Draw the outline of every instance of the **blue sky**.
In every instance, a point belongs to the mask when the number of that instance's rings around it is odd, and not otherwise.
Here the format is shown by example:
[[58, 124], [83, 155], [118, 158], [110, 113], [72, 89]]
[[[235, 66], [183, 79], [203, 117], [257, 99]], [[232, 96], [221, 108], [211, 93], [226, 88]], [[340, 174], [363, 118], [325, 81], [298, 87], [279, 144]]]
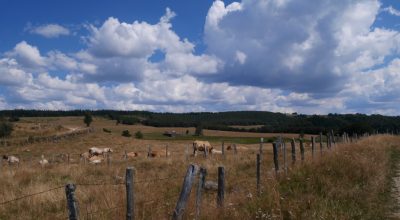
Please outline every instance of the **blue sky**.
[[315, 114], [338, 113], [356, 113], [400, 115], [400, 2], [385, 0], [336, 1], [326, 0], [317, 1], [312, 4], [305, 0], [289, 0], [195, 1], [173, 0], [156, 1], [152, 0], [140, 1], [46, 1], [2, 0], [0, 4], [0, 108], [71, 109], [79, 108], [100, 109], [120, 109], [180, 112], [201, 111], [258, 110]]

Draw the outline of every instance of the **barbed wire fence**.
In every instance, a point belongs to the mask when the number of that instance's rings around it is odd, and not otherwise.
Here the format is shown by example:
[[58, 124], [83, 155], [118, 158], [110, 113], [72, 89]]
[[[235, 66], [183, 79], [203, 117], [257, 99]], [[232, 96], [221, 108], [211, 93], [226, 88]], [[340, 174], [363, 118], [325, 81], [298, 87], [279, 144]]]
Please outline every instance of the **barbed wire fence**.
[[[137, 184], [156, 183], [172, 180], [183, 179], [183, 183], [181, 188], [181, 192], [177, 201], [174, 210], [169, 212], [168, 216], [174, 219], [182, 219], [191, 194], [191, 190], [195, 184], [195, 177], [199, 176], [199, 171], [203, 169], [207, 172], [204, 168], [190, 163], [186, 175], [176, 175], [168, 177], [151, 178], [135, 180], [135, 169], [131, 167], [126, 168], [125, 182], [98, 182], [90, 183], [80, 182], [72, 183], [25, 195], [6, 201], [0, 202], [1, 206], [60, 189], [65, 188], [68, 210], [68, 219], [79, 219], [79, 208], [76, 202], [75, 193], [76, 187], [120, 186], [126, 185], [126, 204], [113, 206], [92, 211], [86, 211], [80, 215], [87, 217], [95, 215], [110, 212], [114, 210], [126, 208], [126, 219], [133, 219], [140, 214], [135, 209], [135, 205], [142, 204], [143, 209], [146, 204], [157, 204], [157, 206], [152, 206], [152, 210], [156, 210], [171, 206], [171, 204], [165, 204], [165, 198], [159, 199], [138, 199], [133, 187]], [[293, 138], [291, 144], [292, 150], [289, 149], [289, 143], [279, 137], [278, 141], [273, 143], [273, 166], [267, 166], [266, 172], [261, 176], [260, 173], [261, 156], [265, 153], [263, 147], [263, 142], [261, 139], [259, 150], [256, 159], [256, 168], [253, 174], [246, 173], [248, 177], [244, 180], [232, 181], [232, 184], [239, 185], [250, 182], [253, 184], [247, 184], [245, 192], [252, 192], [256, 195], [260, 195], [262, 188], [259, 186], [264, 183], [274, 176], [278, 179], [280, 175], [285, 175], [288, 168], [299, 163], [298, 152], [296, 154], [296, 149], [300, 149], [300, 165], [305, 159], [305, 157], [313, 159], [319, 156], [323, 156], [324, 152], [329, 152], [340, 144], [354, 143], [364, 137], [369, 137], [369, 134], [350, 138], [348, 134], [344, 133], [341, 137], [335, 136], [332, 132], [323, 137], [322, 134], [317, 138], [313, 137], [307, 151], [304, 148], [304, 140], [300, 140], [298, 144]], [[225, 187], [225, 167], [220, 166], [217, 173], [211, 175], [218, 176], [217, 197], [217, 207], [224, 208]], [[195, 218], [198, 219], [201, 213], [197, 210], [201, 210], [201, 192], [205, 189], [204, 184], [205, 177], [203, 180], [197, 184], [198, 188], [196, 195], [196, 214]], [[241, 204], [229, 203], [228, 207], [235, 207]], [[252, 197], [252, 194], [247, 194], [246, 197]], [[231, 170], [228, 169], [228, 178]], [[223, 161], [226, 157], [219, 158]], [[237, 155], [236, 149], [233, 155]], [[283, 165], [279, 166], [283, 160]], [[168, 152], [168, 146], [165, 151]], [[200, 202], [197, 200], [200, 196]]]

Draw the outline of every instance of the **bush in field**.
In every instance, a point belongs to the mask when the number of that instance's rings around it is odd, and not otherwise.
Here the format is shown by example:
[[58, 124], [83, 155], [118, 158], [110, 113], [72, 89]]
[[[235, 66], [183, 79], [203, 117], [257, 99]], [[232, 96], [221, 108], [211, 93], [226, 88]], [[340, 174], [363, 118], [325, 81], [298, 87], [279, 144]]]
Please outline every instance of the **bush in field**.
[[110, 133], [111, 133], [111, 130], [107, 129], [108, 128], [103, 128], [103, 132]]
[[144, 138], [143, 137], [143, 135], [141, 131], [137, 131], [135, 134], [135, 138], [140, 139]]
[[131, 137], [132, 136], [129, 131], [130, 130], [125, 130], [122, 132], [122, 136], [127, 137]]
[[10, 123], [5, 121], [1, 121], [0, 124], [0, 138], [6, 137], [10, 136], [13, 130], [13, 125]]
[[194, 135], [197, 136], [202, 136], [203, 134], [203, 126], [200, 124], [196, 126], [195, 133]]
[[84, 122], [87, 126], [88, 127], [89, 127], [93, 119], [92, 118], [92, 117], [90, 113], [86, 112], [84, 116]]

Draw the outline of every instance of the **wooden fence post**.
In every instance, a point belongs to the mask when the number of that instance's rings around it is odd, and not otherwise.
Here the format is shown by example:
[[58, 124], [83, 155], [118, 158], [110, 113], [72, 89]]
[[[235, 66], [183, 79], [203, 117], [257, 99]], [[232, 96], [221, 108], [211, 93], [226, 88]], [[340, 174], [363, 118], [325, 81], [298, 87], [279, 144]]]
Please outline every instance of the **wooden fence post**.
[[293, 138], [291, 141], [291, 149], [292, 159], [292, 163], [294, 164], [296, 160], [296, 154], [295, 141]]
[[278, 153], [278, 145], [275, 141], [273, 144], [273, 155], [274, 159], [273, 157], [275, 169], [276, 176], [278, 174], [279, 168]]
[[183, 219], [183, 214], [185, 210], [187, 203], [192, 187], [193, 181], [197, 171], [197, 166], [192, 164], [190, 164], [187, 170], [186, 175], [184, 179], [183, 184], [180, 195], [173, 213], [172, 219], [176, 220], [180, 220]]
[[70, 154], [68, 152], [67, 157], [67, 162], [69, 166], [70, 163]]
[[148, 145], [148, 153], [147, 157], [150, 158], [151, 153], [152, 149], [151, 151], [151, 147], [152, 146]]
[[109, 153], [106, 154], [107, 160], [107, 165], [110, 166], [111, 165], [111, 161]]
[[257, 192], [259, 196], [261, 194], [260, 187], [260, 163], [261, 165], [260, 161], [261, 163], [260, 158], [260, 154], [257, 154], [256, 161], [256, 174], [257, 180], [256, 179], [257, 188]]
[[189, 146], [187, 143], [186, 148], [185, 154], [186, 160], [187, 163], [189, 160]]
[[199, 219], [201, 210], [201, 202], [202, 192], [204, 187], [206, 175], [207, 175], [207, 171], [206, 168], [201, 167], [199, 173], [199, 181], [197, 190], [196, 195], [196, 214], [195, 218], [196, 220]]
[[168, 143], [165, 148], [165, 155], [167, 159], [168, 157], [168, 147], [169, 149]]
[[76, 199], [75, 198], [75, 191], [76, 187], [75, 184], [72, 184], [70, 183], [65, 186], [66, 197], [67, 201], [68, 212], [68, 216], [69, 220], [78, 220], [79, 218], [79, 212]]
[[133, 167], [128, 167], [126, 170], [126, 180], [125, 178], [126, 190], [127, 207], [126, 218], [127, 220], [131, 220], [135, 219], [134, 202], [134, 178], [135, 174], [134, 169]]
[[225, 152], [224, 145], [224, 141], [222, 141], [222, 144], [221, 149], [222, 147], [221, 152], [222, 150], [222, 156], [224, 160], [225, 158]]
[[125, 150], [124, 153], [124, 159], [127, 160], [128, 158], [127, 154], [127, 150]]
[[205, 146], [204, 152], [204, 156], [207, 160], [208, 154], [208, 148], [209, 147]]
[[322, 133], [319, 134], [320, 140], [319, 139], [320, 143], [320, 153], [322, 156], [323, 148], [322, 137]]
[[262, 161], [263, 149], [263, 143], [264, 139], [262, 138], [260, 138], [260, 143], [259, 150], [260, 158]]
[[282, 142], [283, 150], [283, 162], [284, 160], [283, 164], [283, 168], [286, 176], [287, 172], [287, 168], [286, 155], [286, 145], [284, 141]]
[[234, 155], [237, 155], [237, 149], [236, 144], [233, 144]]
[[225, 183], [225, 172], [224, 167], [218, 167], [218, 182], [217, 199], [217, 203], [218, 207], [223, 207], [224, 205], [224, 201]]
[[300, 146], [301, 160], [304, 161], [304, 152], [305, 154], [304, 144], [302, 139], [300, 139]]
[[312, 158], [314, 158], [315, 150], [315, 137], [311, 137], [311, 140], [312, 144], [311, 142], [312, 154]]

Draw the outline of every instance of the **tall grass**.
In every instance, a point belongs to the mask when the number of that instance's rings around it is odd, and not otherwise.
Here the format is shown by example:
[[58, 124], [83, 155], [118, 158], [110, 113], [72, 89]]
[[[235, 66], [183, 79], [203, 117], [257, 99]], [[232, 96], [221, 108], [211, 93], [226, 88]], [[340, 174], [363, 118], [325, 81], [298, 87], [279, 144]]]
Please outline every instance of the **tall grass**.
[[[0, 170], [0, 203], [17, 197], [42, 191], [71, 182], [78, 184], [76, 192], [81, 219], [124, 219], [125, 211], [125, 188], [123, 184], [126, 167], [132, 166], [136, 168], [135, 200], [137, 219], [169, 219], [177, 200], [185, 172], [189, 163], [195, 163], [208, 169], [207, 179], [217, 181], [217, 166], [224, 166], [226, 171], [226, 196], [224, 209], [218, 209], [216, 205], [216, 192], [205, 192], [203, 197], [201, 219], [385, 219], [389, 213], [391, 178], [396, 167], [392, 166], [396, 161], [394, 156], [400, 147], [400, 137], [378, 136], [365, 139], [355, 144], [341, 145], [330, 151], [325, 151], [321, 158], [317, 153], [313, 161], [308, 149], [306, 161], [289, 167], [287, 177], [282, 172], [277, 179], [273, 171], [271, 149], [265, 149], [262, 162], [262, 193], [257, 197], [255, 163], [257, 148], [240, 152], [236, 156], [228, 150], [226, 159], [219, 157], [205, 159], [200, 156], [196, 158], [191, 157], [186, 162], [184, 151], [186, 143], [177, 143], [169, 148], [172, 152], [171, 158], [158, 158], [148, 159], [143, 156], [137, 159], [125, 161], [120, 158], [123, 149], [146, 151], [146, 148], [124, 144], [115, 149], [120, 153], [114, 154], [111, 166], [103, 165], [94, 166], [81, 164], [76, 156], [69, 166], [65, 163], [53, 164], [43, 169], [36, 163], [24, 163], [18, 168], [3, 165]], [[0, 219], [65, 219], [67, 215], [64, 189], [62, 188], [0, 206]], [[196, 192], [193, 188], [185, 215], [185, 219], [193, 219], [195, 211], [194, 202]], [[41, 147], [40, 150], [56, 151], [52, 148]], [[105, 185], [84, 185], [92, 183], [105, 183]], [[72, 140], [66, 140], [66, 147]], [[107, 137], [96, 142], [106, 141]], [[77, 145], [76, 152], [80, 151]]]

